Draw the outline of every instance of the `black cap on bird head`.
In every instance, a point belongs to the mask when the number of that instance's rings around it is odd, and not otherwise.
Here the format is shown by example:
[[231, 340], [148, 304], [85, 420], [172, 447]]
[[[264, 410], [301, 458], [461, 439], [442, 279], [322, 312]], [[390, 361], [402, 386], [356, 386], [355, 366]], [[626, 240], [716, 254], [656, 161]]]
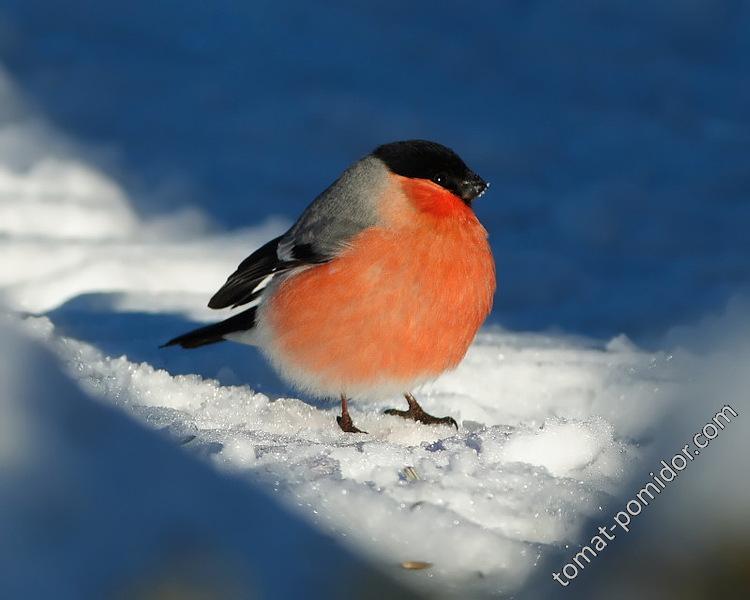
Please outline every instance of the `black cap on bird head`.
[[381, 145], [373, 152], [374, 156], [382, 160], [393, 174], [406, 177], [430, 180], [459, 197], [467, 204], [483, 194], [489, 184], [467, 166], [463, 160], [451, 149], [438, 143], [425, 140], [408, 140]]

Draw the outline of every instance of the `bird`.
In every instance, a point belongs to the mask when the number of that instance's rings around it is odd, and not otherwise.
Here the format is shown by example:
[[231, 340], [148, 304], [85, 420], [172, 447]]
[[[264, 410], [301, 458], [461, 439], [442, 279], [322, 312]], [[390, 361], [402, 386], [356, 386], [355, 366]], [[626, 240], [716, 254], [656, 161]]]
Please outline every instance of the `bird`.
[[350, 400], [379, 400], [402, 394], [408, 405], [407, 410], [388, 409], [384, 413], [424, 424], [459, 426], [453, 417], [433, 417], [418, 404], [412, 390], [457, 367], [492, 308], [496, 285], [495, 264], [487, 233], [471, 206], [490, 186], [451, 149], [434, 141], [415, 139], [384, 144], [351, 165], [304, 210], [292, 227], [245, 258], [207, 304], [212, 309], [245, 307], [239, 314], [173, 338], [164, 345], [191, 349], [228, 340], [257, 346], [284, 380], [313, 397], [341, 400], [341, 413], [336, 422], [345, 433], [367, 433], [355, 426], [347, 406]]

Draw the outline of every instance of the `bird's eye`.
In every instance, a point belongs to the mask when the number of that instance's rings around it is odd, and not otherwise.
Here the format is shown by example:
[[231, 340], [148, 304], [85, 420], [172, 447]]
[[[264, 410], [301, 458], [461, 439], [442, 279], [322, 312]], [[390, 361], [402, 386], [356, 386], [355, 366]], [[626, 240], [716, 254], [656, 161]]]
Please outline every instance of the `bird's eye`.
[[446, 175], [442, 173], [438, 173], [437, 175], [433, 176], [432, 180], [436, 183], [440, 185], [444, 185], [446, 181]]

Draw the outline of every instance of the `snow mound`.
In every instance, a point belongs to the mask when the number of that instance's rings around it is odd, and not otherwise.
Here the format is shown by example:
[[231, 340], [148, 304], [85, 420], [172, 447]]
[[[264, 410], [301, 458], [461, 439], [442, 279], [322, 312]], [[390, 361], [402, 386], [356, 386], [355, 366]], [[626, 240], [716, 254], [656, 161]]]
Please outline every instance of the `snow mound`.
[[[354, 419], [369, 435], [343, 434], [335, 425], [336, 408], [316, 408], [294, 398], [272, 399], [245, 386], [224, 386], [196, 375], [173, 376], [146, 363], [136, 364], [124, 357], [107, 357], [91, 345], [57, 335], [49, 319], [26, 319], [28, 331], [51, 346], [86, 390], [126, 411], [219, 468], [262, 485], [306, 519], [408, 581], [436, 585], [445, 593], [471, 589], [490, 593], [516, 591], [549, 553], [575, 542], [585, 521], [603, 510], [640, 455], [639, 440], [647, 438], [654, 421], [669, 405], [670, 382], [665, 376], [666, 357], [633, 350], [613, 352], [584, 342], [486, 331], [458, 370], [425, 388], [419, 396], [430, 413], [456, 415], [462, 429], [423, 426], [382, 414], [389, 403], [353, 405]], [[433, 563], [426, 571], [401, 573], [400, 563], [415, 560]], [[625, 417], [619, 407], [624, 397], [640, 418]], [[513, 401], [518, 390], [524, 390], [524, 404]], [[458, 382], [481, 382], [483, 386], [458, 386]]]
[[44, 237], [74, 239], [102, 239], [126, 237], [131, 234], [136, 224], [136, 220], [121, 191], [113, 182], [84, 164], [47, 158], [38, 162], [27, 171], [14, 171], [0, 164], [0, 233], [30, 237]]
[[520, 462], [544, 467], [551, 475], [559, 477], [572, 476], [577, 472], [596, 466], [600, 473], [610, 476], [617, 476], [619, 472], [607, 470], [617, 465], [617, 460], [606, 460], [604, 454], [607, 449], [617, 453], [620, 449], [612, 437], [613, 427], [605, 421], [598, 421], [572, 423], [552, 421], [539, 430], [519, 435], [504, 447], [501, 457], [508, 462]]
[[0, 266], [0, 294], [6, 306], [19, 311], [46, 312], [86, 292], [119, 292], [121, 305], [130, 309], [169, 310], [200, 320], [210, 318], [204, 306], [206, 290], [217, 288], [245, 255], [284, 229], [287, 222], [276, 217], [256, 227], [222, 235], [212, 235], [207, 218], [194, 209], [187, 208], [166, 217], [143, 218], [135, 213], [125, 192], [115, 180], [86, 161], [85, 153], [38, 117], [29, 113], [21, 96], [0, 66], [0, 252], [4, 258]]

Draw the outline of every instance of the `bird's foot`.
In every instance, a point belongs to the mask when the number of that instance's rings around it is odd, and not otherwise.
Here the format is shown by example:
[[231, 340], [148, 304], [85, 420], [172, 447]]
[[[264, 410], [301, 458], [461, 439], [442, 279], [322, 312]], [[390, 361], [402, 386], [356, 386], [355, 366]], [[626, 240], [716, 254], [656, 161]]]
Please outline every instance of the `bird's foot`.
[[435, 417], [423, 411], [416, 412], [409, 410], [387, 409], [384, 414], [401, 417], [425, 424], [432, 425], [449, 425], [458, 429], [458, 425], [454, 418], [449, 416], [443, 417]]
[[447, 425], [455, 427], [458, 431], [458, 425], [454, 418], [449, 416], [443, 417], [435, 417], [424, 411], [411, 394], [404, 394], [409, 406], [408, 410], [388, 409], [384, 411], [387, 415], [397, 416], [425, 424], [430, 425]]
[[367, 432], [359, 429], [354, 425], [348, 411], [348, 400], [345, 395], [341, 394], [341, 406], [342, 414], [336, 417], [337, 422], [342, 431], [349, 433], [360, 433], [367, 434]]
[[347, 413], [346, 415], [336, 417], [337, 422], [342, 431], [349, 433], [360, 433], [367, 434], [366, 431], [361, 430], [354, 425], [352, 419]]

